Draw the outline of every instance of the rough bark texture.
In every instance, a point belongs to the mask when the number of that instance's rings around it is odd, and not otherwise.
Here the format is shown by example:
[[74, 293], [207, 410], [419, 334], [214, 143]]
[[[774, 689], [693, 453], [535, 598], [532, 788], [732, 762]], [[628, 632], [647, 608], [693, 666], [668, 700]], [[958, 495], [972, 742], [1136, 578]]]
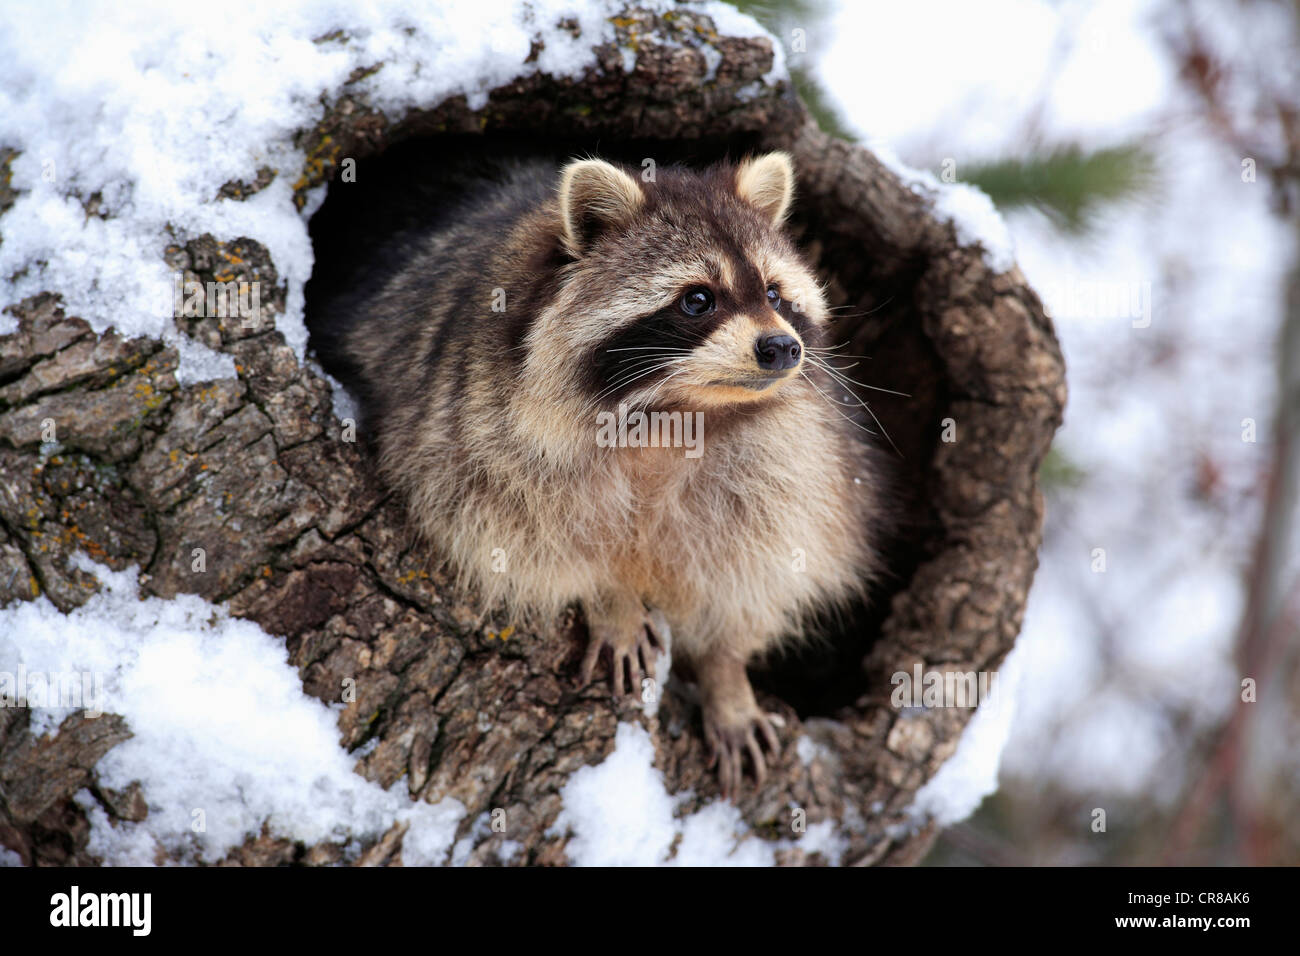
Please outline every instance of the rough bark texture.
[[[284, 638], [306, 693], [337, 702], [344, 677], [356, 680], [357, 696], [338, 720], [342, 743], [352, 750], [377, 739], [356, 769], [386, 786], [404, 777], [413, 799], [458, 798], [469, 809], [463, 830], [492, 808], [505, 808], [509, 832], [483, 836], [470, 860], [493, 863], [503, 837], [524, 844], [523, 863], [564, 863], [565, 837], [548, 834], [569, 774], [606, 756], [620, 719], [649, 725], [670, 791], [695, 790], [684, 813], [716, 797], [689, 688], [671, 681], [657, 718], [573, 681], [586, 632], [576, 611], [536, 632], [481, 612], [471, 596], [453, 594], [371, 473], [361, 446], [342, 440], [326, 382], [298, 363], [275, 329], [242, 330], [237, 319], [185, 319], [186, 331], [235, 357], [239, 378], [181, 387], [175, 378], [176, 354], [159, 342], [100, 335], [62, 309], [54, 289], [19, 306], [20, 332], [0, 339], [0, 603], [45, 596], [65, 611], [86, 601], [96, 582], [68, 562], [79, 550], [115, 568], [140, 566], [143, 594], [199, 593]], [[640, 51], [631, 74], [615, 47], [598, 50], [600, 67], [576, 82], [533, 76], [499, 89], [478, 113], [458, 98], [403, 117], [385, 117], [347, 89], [323, 97], [323, 119], [300, 135], [308, 160], [303, 171], [256, 170], [221, 193], [236, 202], [279, 175], [297, 175], [297, 194], [331, 178], [342, 157], [369, 157], [412, 137], [506, 133], [574, 143], [667, 142], [702, 156], [777, 146], [792, 151], [800, 173], [796, 228], [843, 311], [846, 352], [873, 356], [855, 371], [910, 398], [865, 393], [900, 451], [903, 532], [890, 557], [897, 575], [824, 653], [781, 663], [766, 683], [801, 708], [767, 697], [787, 718], [785, 756], [764, 786], [745, 795], [740, 810], [761, 837], [790, 837], [791, 808], [840, 823], [850, 839], [849, 863], [911, 863], [929, 849], [935, 827], [910, 825], [904, 814], [916, 791], [953, 752], [972, 711], [955, 708], [896, 710], [889, 703], [891, 673], [913, 669], [995, 670], [1016, 638], [1035, 566], [1042, 514], [1036, 472], [1063, 411], [1063, 365], [1050, 323], [1017, 270], [998, 276], [868, 151], [821, 134], [790, 90], [757, 83], [774, 62], [768, 40], [719, 37], [707, 19], [686, 10], [656, 18], [633, 9], [616, 21], [622, 41]], [[89, 786], [113, 819], [138, 820], [147, 812], [148, 793], [106, 791], [96, 783], [95, 762], [131, 732], [119, 717], [70, 717], [57, 737], [33, 739], [26, 711], [0, 707], [0, 840], [29, 862], [90, 864], [85, 815], [70, 797]], [[279, 282], [258, 237], [205, 237], [157, 252], [188, 278]], [[343, 858], [339, 845], [305, 847], [264, 833], [230, 855], [230, 863], [334, 862]], [[402, 833], [394, 831], [365, 849], [364, 863], [399, 862]], [[808, 764], [789, 745], [802, 733], [820, 745]], [[42, 449], [42, 421], [57, 422], [59, 447]], [[194, 547], [207, 551], [207, 571], [191, 571]], [[780, 854], [785, 863], [818, 862], [797, 849]], [[710, 80], [703, 45], [723, 56]], [[946, 417], [955, 424], [957, 441], [939, 440]], [[648, 40], [652, 27], [677, 45]]]

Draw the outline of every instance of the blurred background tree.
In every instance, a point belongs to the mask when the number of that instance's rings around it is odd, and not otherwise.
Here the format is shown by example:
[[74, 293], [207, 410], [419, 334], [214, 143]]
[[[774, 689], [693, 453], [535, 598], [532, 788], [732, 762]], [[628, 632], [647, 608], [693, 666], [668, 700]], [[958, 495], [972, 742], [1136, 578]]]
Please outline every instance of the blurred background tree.
[[[1168, 488], [1169, 497], [1184, 495], [1217, 523], [1219, 537], [1240, 536], [1242, 608], [1233, 647], [1241, 679], [1253, 680], [1257, 702], [1205, 708], [1198, 701], [1148, 692], [1146, 701], [1165, 742], [1154, 772], [1168, 787], [1118, 796], [1109, 781], [1069, 786], [1045, 771], [1039, 778], [1007, 777], [973, 817], [947, 830], [927, 862], [934, 864], [1300, 863], [1300, 746], [1300, 523], [1296, 505], [1300, 480], [1300, 260], [1297, 255], [1278, 313], [1273, 421], [1258, 423], [1267, 456], [1256, 477], [1246, 476], [1249, 502], [1231, 501], [1221, 461], [1203, 452], [1188, 487]], [[1207, 143], [1229, 170], [1250, 170], [1270, 192], [1274, 214], [1288, 223], [1300, 251], [1300, 49], [1300, 3], [1246, 0], [1213, 8], [1193, 2], [1149, 0], [1143, 9], [1173, 78], [1159, 114], [1136, 134], [1075, 139], [1048, 132], [1052, 88], [1079, 39], [1079, 23], [1092, 12], [1087, 5], [1051, 3], [1057, 25], [1050, 70], [1029, 109], [1007, 115], [1001, 154], [956, 162], [957, 178], [984, 190], [1004, 214], [1031, 211], [1047, 222], [1059, 242], [1082, 250], [1103, 241], [1099, 227], [1114, 211], [1158, 203], [1169, 178], [1188, 175], [1179, 149], [1192, 139]], [[834, 0], [741, 0], [737, 4], [781, 39], [795, 87], [825, 131], [873, 145], [874, 131], [849, 121], [841, 107], [849, 97], [894, 96], [898, 91], [867, 88], [827, 90], [819, 79], [818, 60], [844, 9]], [[1106, 482], [1068, 454], [1060, 435], [1040, 474], [1048, 498], [1049, 534], [1080, 536], [1074, 498], [1091, 481]], [[1127, 637], [1115, 608], [1094, 606], [1085, 611], [1102, 686], [1144, 695], [1125, 655]], [[1127, 348], [1115, 385], [1130, 386], [1136, 373], [1159, 367], [1175, 349], [1198, 347], [1175, 316], [1157, 334]], [[1188, 268], [1231, 269], [1229, 262], [1188, 263], [1167, 255], [1161, 262], [1170, 310], [1214, 307], [1185, 301]], [[950, 141], [945, 129], [914, 137], [904, 161], [941, 175]], [[1053, 712], [1047, 738], [1061, 739], [1097, 698]], [[1094, 807], [1110, 808], [1106, 838], [1098, 840], [1087, 825]], [[925, 23], [910, 45], [925, 50], [924, 31], [952, 25]], [[1178, 528], [1153, 528], [1149, 533], [1178, 535]], [[965, 84], [953, 77], [953, 103]], [[1026, 13], [1040, 12], [1042, 4], [1025, 3]], [[1197, 381], [1181, 381], [1179, 389], [1196, 389]], [[1204, 712], [1228, 714], [1220, 724]]]

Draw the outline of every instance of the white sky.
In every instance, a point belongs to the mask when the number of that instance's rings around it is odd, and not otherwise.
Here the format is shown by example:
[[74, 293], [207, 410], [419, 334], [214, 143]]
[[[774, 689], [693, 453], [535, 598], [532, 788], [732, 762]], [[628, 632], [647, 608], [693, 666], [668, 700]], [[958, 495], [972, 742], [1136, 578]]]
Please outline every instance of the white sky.
[[1115, 139], [1143, 129], [1145, 119], [1169, 98], [1170, 75], [1159, 48], [1144, 25], [1151, 5], [1124, 0], [1106, 0], [1096, 3], [1050, 3], [1039, 0], [982, 0], [978, 3], [926, 0], [898, 3], [869, 0], [843, 4], [828, 25], [824, 45], [815, 33], [808, 38], [809, 52], [825, 85], [835, 92], [851, 125], [867, 141], [880, 140], [891, 145], [906, 160], [915, 162], [947, 156], [963, 159], [995, 156], [1020, 146], [1027, 115], [1042, 106], [1043, 126], [1048, 135]]

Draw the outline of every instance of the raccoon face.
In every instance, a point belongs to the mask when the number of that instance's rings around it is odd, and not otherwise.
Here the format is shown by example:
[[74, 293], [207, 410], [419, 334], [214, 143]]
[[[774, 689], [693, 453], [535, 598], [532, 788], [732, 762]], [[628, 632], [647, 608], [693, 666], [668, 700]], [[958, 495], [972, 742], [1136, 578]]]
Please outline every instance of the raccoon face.
[[602, 160], [579, 160], [563, 169], [559, 195], [561, 242], [570, 259], [557, 301], [534, 329], [533, 349], [563, 350], [574, 372], [573, 384], [604, 408], [614, 405], [703, 408], [767, 402], [806, 372], [808, 348], [818, 346], [828, 313], [818, 283], [781, 228], [792, 199], [794, 176], [789, 156], [773, 152], [744, 162], [695, 172], [678, 168], [660, 169], [650, 182]]

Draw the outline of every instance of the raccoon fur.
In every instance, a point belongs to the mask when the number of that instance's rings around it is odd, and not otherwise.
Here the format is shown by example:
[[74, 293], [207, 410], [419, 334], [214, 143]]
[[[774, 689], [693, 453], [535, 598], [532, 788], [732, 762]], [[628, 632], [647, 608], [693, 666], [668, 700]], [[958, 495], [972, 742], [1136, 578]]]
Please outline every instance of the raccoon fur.
[[[791, 159], [780, 152], [701, 170], [661, 167], [651, 181], [620, 165], [589, 157], [562, 165], [528, 161], [458, 184], [424, 217], [407, 214], [391, 240], [360, 255], [350, 273], [314, 276], [307, 306], [313, 346], [324, 365], [357, 394], [376, 442], [379, 468], [436, 554], [489, 602], [502, 602], [516, 613], [552, 615], [579, 601], [591, 635], [580, 678], [589, 682], [606, 647], [615, 694], [639, 686], [659, 643], [650, 614], [657, 609], [671, 628], [673, 656], [685, 658], [698, 679], [706, 738], [727, 795], [738, 791], [746, 757], [757, 780], [781, 746], [772, 721], [758, 706], [745, 669], [752, 658], [801, 637], [811, 617], [863, 595], [878, 566], [876, 525], [882, 491], [870, 450], [831, 402], [823, 349], [829, 315], [819, 282], [782, 228], [795, 191]], [[609, 441], [611, 415], [630, 423], [638, 412], [661, 413], [660, 425], [703, 423], [695, 450], [673, 442]]]

